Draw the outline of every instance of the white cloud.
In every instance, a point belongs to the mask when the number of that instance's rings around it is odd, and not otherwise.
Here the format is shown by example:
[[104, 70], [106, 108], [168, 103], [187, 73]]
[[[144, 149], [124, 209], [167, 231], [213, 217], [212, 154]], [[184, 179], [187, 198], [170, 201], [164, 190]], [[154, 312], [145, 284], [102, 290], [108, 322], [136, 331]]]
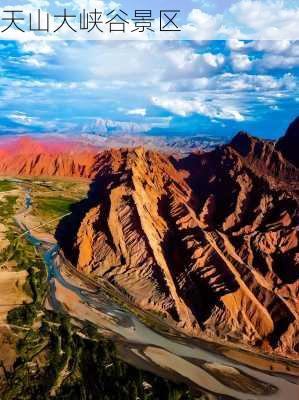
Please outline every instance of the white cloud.
[[299, 64], [299, 41], [281, 40], [277, 40], [271, 41], [267, 40], [265, 41], [253, 41], [249, 42], [246, 46], [248, 51], [253, 50], [262, 53], [262, 56], [258, 62], [259, 66], [264, 69], [271, 69], [278, 68], [291, 69], [297, 67]]
[[237, 52], [247, 52], [253, 50], [259, 52], [275, 54], [280, 54], [282, 53], [295, 55], [294, 52], [299, 56], [299, 51], [295, 51], [298, 46], [298, 42], [289, 40], [258, 40], [244, 41], [236, 39], [228, 39], [227, 42], [227, 47], [231, 50]]
[[237, 51], [242, 49], [246, 46], [244, 41], [241, 41], [237, 39], [229, 39], [227, 42], [227, 44], [228, 48], [234, 51]]
[[152, 101], [154, 105], [165, 109], [177, 115], [184, 117], [188, 116], [192, 114], [199, 114], [215, 119], [225, 119], [239, 121], [244, 121], [245, 117], [236, 109], [231, 106], [227, 105], [223, 107], [214, 103], [208, 102], [202, 100], [197, 98], [191, 99], [159, 97], [153, 97]]
[[199, 55], [195, 53], [193, 49], [191, 48], [179, 48], [177, 49], [171, 49], [173, 50], [167, 52], [167, 56], [178, 69], [183, 70], [193, 68], [199, 57]]
[[250, 92], [267, 92], [273, 96], [276, 92], [281, 90], [288, 91], [295, 91], [297, 87], [297, 79], [291, 73], [287, 73], [282, 76], [283, 77], [277, 78], [271, 75], [240, 73], [233, 73], [229, 72], [216, 75], [208, 78], [188, 79], [184, 79], [171, 82], [168, 87], [168, 91], [175, 92], [191, 92], [200, 91], [201, 93], [213, 91], [215, 98], [219, 91], [224, 92], [241, 92], [245, 93]]
[[166, 85], [166, 90], [164, 91], [173, 92], [182, 92], [195, 91], [207, 89], [211, 86], [211, 81], [212, 83], [213, 78], [201, 77], [202, 78], [187, 79], [187, 78], [174, 81], [170, 82]]
[[34, 41], [26, 42], [22, 44], [22, 50], [26, 53], [40, 54], [47, 55], [52, 55], [55, 53], [54, 48], [50, 45], [49, 41], [45, 41], [42, 40], [38, 41]]
[[253, 41], [247, 44], [247, 47], [249, 47], [261, 52], [279, 53], [284, 52], [291, 48], [292, 44], [293, 43], [289, 40], [256, 40], [258, 41]]
[[48, 7], [50, 3], [48, 2], [50, 1], [44, 0], [27, 0], [27, 2], [31, 4], [34, 8], [38, 9], [40, 8], [44, 8]]
[[270, 69], [281, 68], [290, 69], [299, 66], [299, 56], [295, 57], [294, 56], [280, 55], [266, 54], [261, 60], [259, 64], [264, 68], [266, 69]]
[[26, 126], [30, 126], [39, 124], [40, 122], [37, 118], [28, 116], [28, 115], [22, 112], [16, 112], [8, 115], [8, 118], [12, 121]]
[[[159, 40], [186, 39], [198, 41], [216, 39], [231, 39], [230, 48], [235, 51], [239, 51], [243, 45], [240, 39], [276, 39], [285, 40], [298, 39], [299, 34], [298, 29], [299, 7], [286, 0], [236, 0], [232, 2], [226, 2], [221, 9], [221, 13], [216, 11], [218, 7], [207, 7], [208, 2], [188, 2], [186, 6], [186, 16], [181, 13], [180, 32], [160, 32], [159, 26], [160, 22], [155, 9], [155, 18], [151, 25], [155, 30], [154, 34], [148, 31], [143, 34], [139, 32], [133, 32], [129, 28], [124, 38], [134, 40], [147, 40], [155, 39]], [[66, 7], [69, 11], [78, 15], [83, 9], [88, 10], [97, 9], [105, 14], [113, 9], [117, 9], [121, 6], [118, 2], [99, 0], [54, 0], [55, 7], [47, 0], [22, 0], [25, 4], [15, 7], [23, 10], [27, 16], [31, 11], [34, 19], [36, 18], [36, 11], [39, 7], [44, 11], [49, 11], [51, 23], [55, 24], [53, 15], [55, 10]], [[99, 35], [96, 29], [87, 34], [82, 30], [75, 33], [67, 29], [55, 33], [48, 33], [46, 40], [58, 39], [63, 40], [69, 39], [80, 40], [123, 40], [124, 36], [122, 32], [120, 34], [105, 32]], [[35, 39], [41, 36], [32, 32], [22, 32], [10, 29], [1, 36], [5, 39], [17, 39], [24, 40]], [[0, 27], [4, 28], [3, 22]]]
[[201, 53], [197, 52], [193, 47], [185, 47], [181, 45], [177, 48], [167, 51], [166, 54], [171, 63], [169, 66], [165, 65], [166, 69], [163, 75], [164, 79], [173, 80], [184, 77], [193, 78], [204, 76], [209, 76], [222, 67], [225, 63], [225, 56], [221, 53], [213, 53], [209, 52]]
[[[29, 106], [39, 104], [43, 110], [53, 110], [53, 103], [63, 104], [67, 111], [75, 109], [75, 113], [89, 113], [113, 119], [124, 119], [124, 129], [136, 131], [148, 131], [153, 125], [147, 123], [151, 117], [153, 105], [164, 109], [183, 117], [193, 114], [200, 114], [215, 120], [231, 119], [237, 121], [242, 121], [256, 115], [255, 105], [267, 107], [278, 104], [282, 108], [283, 99], [298, 96], [296, 75], [266, 72], [261, 65], [267, 57], [275, 57], [285, 63], [290, 61], [290, 54], [295, 54], [296, 43], [267, 44], [260, 42], [254, 47], [253, 42], [230, 41], [224, 49], [223, 43], [166, 42], [113, 42], [88, 42], [50, 42], [51, 49], [44, 48], [27, 43], [19, 44], [20, 51], [26, 51], [25, 55], [12, 54], [5, 61], [3, 68], [21, 69], [19, 77], [9, 78], [4, 76], [0, 77], [1, 105], [7, 104], [13, 109], [29, 111]], [[113, 131], [120, 129], [120, 125], [113, 121], [101, 129]], [[125, 120], [143, 121], [147, 126], [135, 126]], [[46, 63], [39, 75], [36, 70], [40, 63]], [[34, 63], [35, 68], [24, 68], [24, 63]], [[18, 68], [13, 63], [23, 64]], [[23, 109], [24, 98], [27, 104]], [[268, 99], [263, 101], [257, 97]], [[90, 110], [86, 110], [90, 104]]]
[[127, 111], [127, 115], [130, 115], [143, 116], [143, 117], [146, 116], [147, 112], [148, 111], [144, 108], [137, 108], [135, 109], [134, 109]]
[[216, 54], [208, 53], [204, 53], [202, 56], [202, 57], [206, 64], [214, 68], [218, 68], [218, 67], [223, 65], [225, 60], [225, 58], [223, 54]]
[[22, 62], [32, 67], [38, 68], [42, 68], [42, 67], [46, 66], [46, 62], [43, 61], [36, 57], [23, 57]]
[[189, 14], [187, 20], [187, 24], [182, 27], [182, 31], [188, 39], [201, 40], [210, 39], [216, 36], [218, 31], [222, 27], [223, 16], [220, 14], [213, 15], [204, 12], [200, 9], [193, 9]]
[[[261, 55], [255, 56], [254, 63], [257, 68], [265, 70], [269, 69], [280, 68], [291, 69], [299, 65], [299, 41], [283, 40], [255, 40], [247, 42], [236, 40], [229, 40], [226, 45], [235, 53], [231, 56], [238, 60], [246, 62], [246, 56], [249, 61], [249, 54], [258, 52]], [[244, 69], [246, 71], [246, 64]]]
[[267, 0], [263, 1], [255, 0], [241, 0], [234, 4], [230, 8], [230, 12], [234, 19], [237, 25], [242, 24], [245, 30], [244, 36], [254, 39], [297, 39], [298, 36], [299, 7], [288, 7], [286, 1], [282, 0]]
[[276, 78], [270, 75], [236, 74], [229, 73], [225, 73], [218, 77], [214, 83], [216, 87], [220, 87], [223, 89], [231, 89], [239, 91], [243, 90], [252, 91], [267, 91], [288, 90], [292, 90], [296, 88], [296, 79], [292, 74], [288, 73], [284, 74], [281, 78]]
[[195, 112], [198, 112], [199, 108], [199, 104], [196, 101], [192, 100], [189, 101], [180, 99], [169, 98], [165, 98], [153, 97], [152, 100], [153, 104], [159, 107], [166, 109], [171, 112], [175, 114], [180, 116], [185, 117]]
[[271, 109], [274, 111], [278, 111], [281, 109], [276, 105], [271, 105], [270, 108]]
[[239, 71], [247, 71], [251, 69], [252, 67], [252, 62], [248, 56], [249, 55], [243, 54], [233, 53], [231, 57], [234, 70]]

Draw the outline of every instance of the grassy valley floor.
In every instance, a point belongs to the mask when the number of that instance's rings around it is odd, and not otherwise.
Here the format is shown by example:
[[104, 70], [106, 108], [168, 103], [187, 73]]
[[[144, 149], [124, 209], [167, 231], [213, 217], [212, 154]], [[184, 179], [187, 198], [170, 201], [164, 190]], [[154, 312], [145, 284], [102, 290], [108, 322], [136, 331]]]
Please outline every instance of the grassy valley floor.
[[[46, 300], [49, 288], [47, 273], [42, 256], [27, 240], [24, 233], [27, 229], [41, 235], [53, 234], [60, 219], [70, 211], [71, 205], [85, 196], [89, 184], [58, 181], [2, 180], [0, 184], [0, 361], [0, 396], [2, 400], [57, 399], [91, 399], [104, 400], [145, 399], [186, 400], [194, 398], [185, 385], [173, 383], [154, 374], [133, 367], [120, 359], [111, 340], [102, 336], [94, 325], [73, 319], [53, 311]], [[21, 220], [16, 216], [23, 210], [26, 203], [28, 210], [24, 212]]]

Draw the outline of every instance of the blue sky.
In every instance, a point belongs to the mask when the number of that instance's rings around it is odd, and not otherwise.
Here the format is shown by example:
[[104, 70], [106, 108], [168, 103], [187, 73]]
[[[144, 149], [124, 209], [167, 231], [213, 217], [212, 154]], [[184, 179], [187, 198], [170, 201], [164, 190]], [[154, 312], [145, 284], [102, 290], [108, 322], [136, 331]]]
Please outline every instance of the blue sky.
[[299, 41], [231, 41], [194, 42], [190, 41], [127, 41], [94, 41], [86, 42], [52, 41], [0, 42], [1, 61], [0, 96], [0, 128], [2, 133], [45, 132], [60, 132], [71, 133], [94, 132], [98, 133], [117, 132], [177, 135], [211, 134], [229, 136], [240, 130], [246, 130], [255, 135], [271, 138], [279, 137], [290, 122], [298, 113], [299, 95], [298, 91]]
[[[140, 37], [160, 40], [167, 39], [210, 40], [236, 38], [244, 40], [284, 40], [299, 40], [299, 34], [298, 20], [299, 16], [299, 4], [297, 0], [166, 0], [53, 0], [2, 0], [0, 8], [0, 38], [5, 39], [30, 39], [46, 35], [52, 38], [67, 39], [83, 39], [123, 38], [124, 34], [99, 34], [98, 30], [94, 30], [90, 33], [78, 30], [79, 16], [83, 9], [90, 11], [95, 9], [102, 12], [102, 21], [108, 19], [107, 14], [114, 9], [117, 13], [120, 9], [127, 13], [130, 22], [127, 26], [126, 36], [135, 39]], [[9, 23], [1, 18], [9, 16], [7, 10], [22, 10], [22, 14], [18, 13], [16, 17], [23, 17], [24, 21], [18, 21], [18, 25], [25, 29], [29, 27], [29, 14], [31, 12], [34, 26], [37, 18], [37, 9], [41, 9], [43, 19], [48, 12], [50, 19], [50, 34], [31, 32], [23, 33], [19, 31], [10, 29], [3, 32]], [[131, 27], [135, 25], [131, 20], [134, 16], [134, 10], [152, 10], [154, 34], [147, 30], [143, 35], [139, 32], [132, 33]], [[171, 32], [162, 34], [159, 30], [159, 15], [161, 9], [175, 9], [179, 10], [176, 20], [182, 30], [175, 33]], [[65, 8], [68, 14], [75, 15], [76, 19], [71, 19], [70, 23], [76, 27], [78, 31], [76, 34], [68, 28], [53, 33], [60, 23], [60, 19], [54, 17], [61, 14]]]
[[[195, 135], [208, 134], [230, 137], [240, 130], [246, 130], [257, 136], [276, 138], [282, 134], [292, 119], [298, 115], [299, 96], [298, 89], [299, 49], [299, 1], [273, 0], [165, 0], [153, 2], [149, 0], [124, 0], [120, 2], [97, 0], [10, 0], [7, 4], [28, 13], [40, 8], [49, 12], [52, 16], [64, 7], [77, 15], [84, 7], [88, 10], [97, 7], [106, 13], [113, 8], [122, 8], [130, 14], [133, 10], [151, 8], [155, 14], [161, 8], [180, 8], [182, 35], [180, 40], [162, 40], [167, 36], [160, 36], [153, 40], [87, 40], [83, 33], [78, 33], [77, 40], [69, 40], [73, 32], [62, 32], [42, 38], [32, 32], [8, 31], [0, 35], [0, 133], [39, 133], [58, 132], [75, 134], [94, 132], [99, 134], [126, 133], [137, 135], [141, 133], [156, 135]], [[6, 6], [5, 1], [0, 8], [1, 17]], [[0, 33], [6, 22], [0, 19]], [[89, 39], [97, 39], [90, 34]]]

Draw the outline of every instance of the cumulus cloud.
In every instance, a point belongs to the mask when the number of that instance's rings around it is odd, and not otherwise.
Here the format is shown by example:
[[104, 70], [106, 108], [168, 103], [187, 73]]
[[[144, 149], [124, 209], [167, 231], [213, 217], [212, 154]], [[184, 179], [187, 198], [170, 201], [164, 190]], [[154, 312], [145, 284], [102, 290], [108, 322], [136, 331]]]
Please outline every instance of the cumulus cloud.
[[[247, 47], [261, 52], [280, 53], [284, 52], [288, 50], [292, 47], [293, 43], [292, 41], [288, 40], [255, 40], [257, 41], [252, 41], [247, 44]], [[246, 47], [246, 45], [243, 46]]]
[[[180, 130], [180, 123], [188, 125], [188, 117], [192, 115], [192, 120], [215, 121], [227, 120], [241, 122], [257, 119], [260, 114], [256, 111], [276, 106], [283, 110], [283, 103], [294, 101], [298, 96], [296, 70], [287, 72], [294, 65], [298, 43], [290, 41], [274, 42], [232, 40], [226, 43], [220, 42], [115, 42], [112, 47], [109, 42], [65, 42], [37, 43], [18, 43], [16, 50], [5, 50], [0, 65], [2, 75], [0, 79], [0, 106], [2, 115], [16, 114], [15, 110], [21, 110], [26, 114], [50, 119], [58, 113], [73, 122], [75, 115], [82, 118], [80, 124], [90, 131], [111, 132], [117, 130], [135, 132], [140, 131], [147, 132], [154, 127], [158, 128], [168, 126], [161, 121], [152, 121], [154, 117], [174, 114], [171, 124]], [[44, 65], [29, 65], [27, 60], [33, 63], [37, 60]], [[71, 126], [75, 131], [80, 131], [79, 123]], [[84, 119], [87, 115], [93, 117], [93, 123]], [[104, 119], [94, 122], [100, 115]], [[17, 115], [18, 121], [26, 118]], [[70, 125], [59, 123], [69, 129]], [[276, 65], [271, 58], [276, 59]]]
[[234, 4], [230, 8], [230, 12], [237, 24], [241, 24], [245, 29], [245, 38], [260, 39], [298, 39], [298, 29], [299, 7], [288, 7], [288, 2], [281, 0], [267, 0], [263, 1], [255, 0], [241, 0]]
[[191, 39], [199, 40], [210, 39], [216, 35], [222, 24], [223, 16], [220, 14], [213, 15], [205, 12], [200, 9], [193, 9], [189, 14], [187, 20], [187, 24], [182, 27], [182, 31], [184, 32], [185, 36]]
[[179, 46], [178, 48], [167, 51], [166, 55], [171, 64], [169, 66], [165, 65], [166, 69], [163, 75], [164, 79], [168, 78], [170, 80], [186, 77], [193, 78], [204, 76], [208, 76], [215, 73], [218, 70], [225, 64], [225, 58], [224, 54], [217, 52], [218, 53], [207, 52], [199, 53], [194, 48]]
[[246, 71], [250, 70], [252, 66], [252, 62], [248, 56], [249, 55], [243, 54], [232, 54], [232, 63], [234, 70], [239, 71]]
[[193, 49], [189, 48], [185, 47], [187, 48], [179, 48], [173, 49], [171, 50], [166, 53], [167, 56], [176, 67], [180, 70], [193, 69], [199, 58], [199, 55], [195, 53]]
[[227, 47], [233, 52], [232, 57], [233, 64], [238, 64], [238, 61], [245, 61], [244, 70], [247, 70], [248, 60], [253, 56], [255, 57], [254, 62], [257, 68], [265, 70], [279, 68], [289, 69], [296, 68], [299, 64], [299, 41], [285, 40], [255, 40], [249, 41], [229, 40], [227, 43]]
[[202, 56], [202, 57], [206, 64], [214, 68], [217, 68], [223, 65], [225, 60], [225, 59], [224, 55], [220, 53], [221, 54], [204, 53]]
[[297, 88], [297, 81], [294, 75], [290, 73], [285, 73], [282, 77], [277, 78], [271, 75], [239, 73], [226, 72], [228, 73], [218, 74], [209, 78], [202, 78], [190, 80], [180, 80], [176, 82], [172, 82], [169, 86], [168, 90], [175, 92], [188, 91], [193, 92], [199, 90], [202, 92], [207, 91], [214, 91], [214, 95], [217, 96], [218, 92], [221, 91], [232, 92], [232, 91], [245, 93], [250, 91], [257, 92], [265, 91], [271, 93], [279, 91], [279, 90], [292, 91]]
[[258, 40], [265, 39], [290, 40], [299, 39], [298, 25], [299, 11], [299, 6], [286, 0], [240, 0], [235, 2], [228, 8], [224, 8], [221, 14], [213, 12], [213, 10], [204, 11], [198, 7], [194, 9], [188, 14], [187, 23], [183, 27], [185, 37], [193, 40], [214, 39], [231, 39], [231, 49], [236, 50], [240, 49], [242, 45], [241, 39], [253, 39]]
[[299, 66], [299, 56], [296, 57], [292, 56], [278, 55], [268, 54], [263, 57], [260, 63], [260, 65], [266, 69], [284, 68], [289, 69]]
[[37, 40], [39, 41], [33, 41], [21, 43], [22, 49], [25, 53], [29, 53], [47, 55], [53, 55], [55, 52], [54, 48], [51, 45], [49, 41], [41, 40]]
[[245, 42], [237, 39], [232, 38], [227, 41], [227, 47], [232, 50], [235, 51], [237, 51], [245, 48], [246, 46]]
[[226, 89], [231, 89], [239, 91], [244, 90], [249, 90], [258, 92], [261, 91], [268, 91], [287, 90], [291, 90], [295, 89], [297, 85], [295, 77], [289, 73], [284, 74], [281, 78], [276, 78], [270, 75], [259, 75], [241, 74], [237, 75], [230, 73], [225, 73], [220, 76], [217, 80], [217, 86]]
[[192, 114], [199, 114], [215, 119], [225, 119], [239, 121], [244, 121], [245, 117], [236, 109], [230, 106], [225, 106], [223, 107], [210, 102], [206, 102], [196, 98], [192, 99], [175, 98], [159, 97], [153, 97], [152, 101], [154, 105], [165, 109], [169, 111], [174, 114], [178, 115], [182, 117], [186, 117]]

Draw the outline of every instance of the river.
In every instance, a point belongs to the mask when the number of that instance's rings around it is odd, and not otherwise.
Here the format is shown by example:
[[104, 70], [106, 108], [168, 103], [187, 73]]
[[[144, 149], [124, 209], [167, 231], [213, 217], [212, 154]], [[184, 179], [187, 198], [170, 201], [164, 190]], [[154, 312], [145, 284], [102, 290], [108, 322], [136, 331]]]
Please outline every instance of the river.
[[[121, 357], [137, 367], [146, 369], [173, 380], [188, 383], [193, 389], [212, 394], [217, 398], [248, 400], [260, 399], [283, 400], [299, 400], [299, 363], [258, 354], [227, 345], [220, 345], [194, 339], [175, 331], [173, 327], [169, 327], [169, 332], [150, 327], [146, 324], [125, 306], [123, 298], [117, 302], [118, 291], [113, 292], [113, 288], [108, 285], [94, 282], [77, 271], [65, 258], [57, 243], [53, 240], [49, 241], [27, 231], [25, 236], [43, 255], [48, 274], [49, 288], [48, 302], [54, 310], [65, 313], [84, 322], [90, 322], [97, 326], [99, 330], [115, 340]], [[18, 214], [17, 220], [20, 226], [26, 229], [22, 223], [22, 216], [30, 211], [32, 204], [30, 191], [26, 191], [25, 200], [25, 210]]]

